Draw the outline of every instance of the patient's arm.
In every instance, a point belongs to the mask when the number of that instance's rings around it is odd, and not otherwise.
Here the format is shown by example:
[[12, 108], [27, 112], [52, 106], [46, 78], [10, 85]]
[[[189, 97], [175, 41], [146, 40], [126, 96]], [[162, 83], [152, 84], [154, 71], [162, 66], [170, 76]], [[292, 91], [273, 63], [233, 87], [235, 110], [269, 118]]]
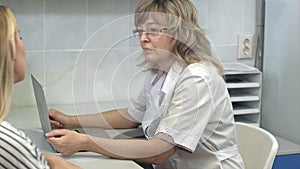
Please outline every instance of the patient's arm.
[[133, 128], [138, 127], [139, 123], [133, 120], [128, 113], [126, 109], [113, 110], [100, 113], [86, 115], [70, 116], [63, 113], [57, 110], [51, 109], [48, 111], [50, 118], [51, 126], [54, 128], [82, 128], [86, 127], [87, 128], [106, 128], [104, 129], [113, 128], [117, 129], [126, 128]]
[[140, 162], [154, 164], [161, 164], [171, 156], [172, 156], [177, 149], [177, 147], [159, 138], [153, 138], [149, 140], [145, 140], [131, 139], [127, 140], [117, 139], [108, 139], [90, 136], [89, 135], [77, 133], [73, 131], [63, 129], [61, 130], [54, 130], [46, 134], [48, 140], [55, 148], [57, 150], [64, 155], [69, 156], [81, 150], [85, 150], [105, 155], [114, 158], [128, 160], [134, 160]]

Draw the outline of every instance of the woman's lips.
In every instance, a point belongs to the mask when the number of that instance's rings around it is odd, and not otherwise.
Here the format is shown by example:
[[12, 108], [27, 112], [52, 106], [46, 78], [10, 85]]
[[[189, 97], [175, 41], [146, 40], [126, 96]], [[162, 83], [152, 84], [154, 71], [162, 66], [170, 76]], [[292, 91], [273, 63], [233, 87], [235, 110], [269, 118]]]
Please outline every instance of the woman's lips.
[[153, 50], [154, 49], [146, 48], [142, 48], [144, 52], [149, 52]]

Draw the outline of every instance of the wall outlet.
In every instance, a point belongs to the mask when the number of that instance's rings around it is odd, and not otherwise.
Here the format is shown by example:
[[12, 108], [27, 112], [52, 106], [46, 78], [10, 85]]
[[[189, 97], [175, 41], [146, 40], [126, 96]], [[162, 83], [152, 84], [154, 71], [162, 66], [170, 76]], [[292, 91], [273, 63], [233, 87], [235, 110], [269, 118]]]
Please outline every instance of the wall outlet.
[[253, 35], [249, 34], [239, 34], [238, 37], [238, 48], [237, 46], [238, 50], [237, 53], [238, 59], [249, 59], [253, 58]]

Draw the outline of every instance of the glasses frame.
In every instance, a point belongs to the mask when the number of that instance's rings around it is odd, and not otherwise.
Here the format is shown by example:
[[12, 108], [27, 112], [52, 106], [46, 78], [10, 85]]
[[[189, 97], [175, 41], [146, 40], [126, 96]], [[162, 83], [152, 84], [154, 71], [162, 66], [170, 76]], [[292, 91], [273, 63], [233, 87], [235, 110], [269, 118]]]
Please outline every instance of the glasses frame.
[[144, 32], [148, 37], [153, 38], [158, 38], [161, 33], [163, 33], [163, 32], [168, 30], [170, 28], [158, 28], [160, 29], [154, 28], [149, 27], [145, 29], [138, 29], [138, 28], [133, 30], [132, 32], [134, 36], [134, 37], [139, 38], [141, 37]]

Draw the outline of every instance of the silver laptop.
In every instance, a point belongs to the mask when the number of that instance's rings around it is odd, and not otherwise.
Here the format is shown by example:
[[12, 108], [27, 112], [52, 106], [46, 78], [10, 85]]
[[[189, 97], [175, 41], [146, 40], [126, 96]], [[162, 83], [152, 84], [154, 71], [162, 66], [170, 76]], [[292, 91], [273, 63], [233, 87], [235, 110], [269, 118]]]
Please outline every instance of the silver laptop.
[[50, 120], [48, 115], [48, 111], [47, 104], [44, 92], [43, 87], [36, 78], [32, 75], [31, 74], [32, 83], [35, 96], [37, 107], [39, 114], [41, 124], [43, 132], [46, 133], [50, 132], [52, 129], [50, 124]]
[[[48, 113], [48, 108], [46, 99], [43, 87], [34, 75], [31, 74], [31, 78], [35, 97], [38, 111], [41, 125], [42, 127], [43, 133], [37, 130], [37, 131], [30, 129], [23, 129], [24, 132], [29, 136], [42, 152], [56, 152], [54, 148], [46, 139], [45, 134], [46, 133], [50, 132], [52, 130]], [[93, 136], [105, 138], [110, 138], [110, 136], [102, 129], [76, 129], [75, 131], [79, 132], [80, 133], [85, 133]]]
[[56, 152], [54, 148], [47, 140], [45, 134], [46, 133], [50, 132], [52, 129], [50, 124], [50, 120], [48, 114], [48, 110], [45, 96], [44, 92], [43, 87], [36, 78], [32, 75], [31, 74], [31, 78], [35, 97], [41, 125], [42, 129], [42, 133], [40, 130], [36, 129], [37, 130], [31, 129], [22, 129], [23, 132], [26, 133], [40, 150], [42, 152], [51, 152], [55, 153]]

